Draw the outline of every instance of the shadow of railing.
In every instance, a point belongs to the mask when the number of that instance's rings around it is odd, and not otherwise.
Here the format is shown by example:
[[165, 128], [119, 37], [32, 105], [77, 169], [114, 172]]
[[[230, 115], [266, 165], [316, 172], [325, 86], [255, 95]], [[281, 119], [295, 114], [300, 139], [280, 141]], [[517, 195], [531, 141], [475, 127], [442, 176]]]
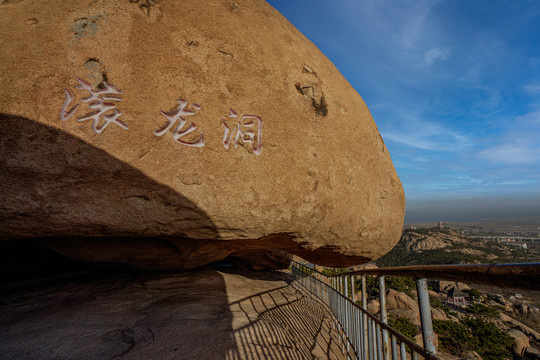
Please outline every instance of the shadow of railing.
[[250, 296], [230, 304], [230, 310], [232, 314], [233, 337], [236, 345], [225, 358], [232, 359], [341, 359], [343, 356], [335, 333], [332, 329], [331, 315], [312, 298], [303, 294], [288, 284], [282, 287]]

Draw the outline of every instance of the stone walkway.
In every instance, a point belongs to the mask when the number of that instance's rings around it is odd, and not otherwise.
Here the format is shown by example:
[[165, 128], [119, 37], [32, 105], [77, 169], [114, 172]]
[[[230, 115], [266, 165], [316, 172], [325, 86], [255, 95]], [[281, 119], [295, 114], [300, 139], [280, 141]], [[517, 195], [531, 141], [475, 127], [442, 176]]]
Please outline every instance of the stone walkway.
[[5, 359], [259, 359], [339, 359], [344, 358], [333, 334], [330, 318], [314, 300], [303, 295], [288, 283], [289, 279], [285, 273], [233, 273], [209, 269], [181, 273], [109, 278], [83, 278], [28, 291], [24, 291], [0, 297], [0, 358]]

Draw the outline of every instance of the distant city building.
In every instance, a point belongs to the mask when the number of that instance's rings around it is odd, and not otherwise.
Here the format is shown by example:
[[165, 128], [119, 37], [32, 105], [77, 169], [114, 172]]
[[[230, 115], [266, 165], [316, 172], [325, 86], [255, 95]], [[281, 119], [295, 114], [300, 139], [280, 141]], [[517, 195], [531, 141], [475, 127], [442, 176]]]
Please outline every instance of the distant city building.
[[438, 228], [441, 229], [443, 228], [443, 222], [442, 221], [438, 221]]

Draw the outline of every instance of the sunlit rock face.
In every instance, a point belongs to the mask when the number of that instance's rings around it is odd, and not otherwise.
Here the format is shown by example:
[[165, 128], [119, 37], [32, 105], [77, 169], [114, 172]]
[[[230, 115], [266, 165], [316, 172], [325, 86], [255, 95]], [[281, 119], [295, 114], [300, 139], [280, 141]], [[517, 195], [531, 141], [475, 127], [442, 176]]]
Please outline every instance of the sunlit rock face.
[[189, 269], [230, 256], [246, 259], [246, 254], [272, 249], [290, 252], [324, 266], [347, 266], [366, 262], [386, 254], [400, 238], [404, 212], [404, 193], [387, 150], [365, 103], [329, 60], [270, 5], [261, 0], [169, 1], [91, 0], [5, 1], [0, 4], [0, 35], [4, 43], [0, 64], [0, 129], [0, 239], [28, 239], [78, 260], [120, 262], [149, 269]]

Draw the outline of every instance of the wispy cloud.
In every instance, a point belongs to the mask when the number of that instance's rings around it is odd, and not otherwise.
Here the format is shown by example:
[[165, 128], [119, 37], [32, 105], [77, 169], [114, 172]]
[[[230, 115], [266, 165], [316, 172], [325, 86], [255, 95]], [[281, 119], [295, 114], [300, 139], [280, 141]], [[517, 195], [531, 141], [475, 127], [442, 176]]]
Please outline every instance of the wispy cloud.
[[[376, 47], [387, 53], [399, 53], [419, 51], [425, 50], [424, 41], [429, 31], [426, 31], [427, 23], [432, 10], [440, 0], [394, 1], [368, 0], [363, 1], [351, 0], [339, 0], [335, 9], [340, 15], [340, 20], [346, 22], [351, 28], [359, 30], [355, 37], [365, 44]], [[364, 31], [370, 29], [369, 33]]]
[[528, 84], [523, 86], [523, 88], [528, 92], [534, 94], [540, 94], [540, 84]]
[[515, 141], [493, 146], [481, 151], [478, 156], [481, 158], [496, 164], [507, 165], [536, 164], [540, 163], [540, 145], [536, 143], [524, 142], [517, 139]]
[[437, 59], [445, 60], [448, 58], [449, 52], [446, 48], [436, 47], [429, 50], [424, 53], [424, 60], [426, 64], [431, 66]]
[[469, 145], [469, 140], [467, 136], [450, 129], [440, 124], [433, 122], [409, 119], [406, 123], [402, 123], [399, 128], [394, 127], [386, 130], [381, 129], [381, 133], [384, 139], [406, 145], [410, 147], [426, 150], [443, 151], [456, 151], [466, 149]]
[[524, 125], [531, 125], [540, 124], [540, 110], [536, 110], [538, 111], [534, 111], [527, 113], [527, 114], [516, 117], [516, 122], [517, 122]]

